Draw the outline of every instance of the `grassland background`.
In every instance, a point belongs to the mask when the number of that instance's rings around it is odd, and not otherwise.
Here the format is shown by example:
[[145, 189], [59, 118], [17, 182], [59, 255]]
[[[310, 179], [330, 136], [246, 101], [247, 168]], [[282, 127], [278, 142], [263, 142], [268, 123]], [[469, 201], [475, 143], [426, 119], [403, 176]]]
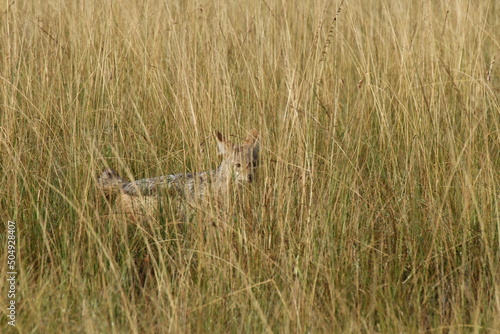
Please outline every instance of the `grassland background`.
[[[39, 333], [60, 332], [170, 332], [174, 333], [205, 332], [492, 332], [500, 329], [500, 63], [500, 4], [496, 1], [327, 1], [159, 1], [73, 1], [3, 1], [0, 7], [0, 158], [1, 278], [7, 273], [6, 220], [17, 222], [18, 252], [17, 327], [6, 325], [7, 282], [0, 279], [1, 332]], [[218, 164], [212, 132], [216, 129], [238, 142], [252, 126], [261, 132], [261, 167], [246, 202], [223, 219], [202, 212], [189, 223], [174, 224], [174, 210], [167, 210], [152, 225], [143, 227], [109, 213], [109, 206], [96, 187], [95, 176], [108, 165], [131, 179], [212, 168]]]

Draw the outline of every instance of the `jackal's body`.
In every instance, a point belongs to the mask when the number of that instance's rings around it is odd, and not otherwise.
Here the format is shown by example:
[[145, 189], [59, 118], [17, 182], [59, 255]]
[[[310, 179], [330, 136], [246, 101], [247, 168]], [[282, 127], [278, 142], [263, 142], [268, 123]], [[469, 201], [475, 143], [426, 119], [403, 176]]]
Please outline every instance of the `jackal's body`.
[[123, 210], [132, 215], [136, 215], [139, 211], [143, 212], [145, 207], [154, 207], [158, 196], [165, 194], [179, 196], [185, 200], [191, 201], [216, 194], [221, 194], [232, 183], [249, 182], [253, 181], [258, 161], [259, 148], [256, 129], [250, 131], [248, 136], [241, 146], [236, 146], [225, 140], [220, 133], [216, 132], [216, 137], [218, 141], [219, 153], [224, 157], [218, 169], [196, 173], [183, 173], [142, 179], [129, 182], [125, 180], [114, 170], [108, 169], [103, 172], [98, 179], [99, 186], [107, 195], [118, 194], [117, 203]]

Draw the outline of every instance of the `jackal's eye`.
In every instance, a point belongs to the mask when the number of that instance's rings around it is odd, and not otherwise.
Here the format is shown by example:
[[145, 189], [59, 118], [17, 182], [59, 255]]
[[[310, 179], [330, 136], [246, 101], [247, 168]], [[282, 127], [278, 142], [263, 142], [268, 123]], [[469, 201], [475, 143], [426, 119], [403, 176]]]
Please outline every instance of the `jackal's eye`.
[[240, 163], [236, 163], [235, 166], [236, 168], [240, 168], [241, 166], [241, 164]]

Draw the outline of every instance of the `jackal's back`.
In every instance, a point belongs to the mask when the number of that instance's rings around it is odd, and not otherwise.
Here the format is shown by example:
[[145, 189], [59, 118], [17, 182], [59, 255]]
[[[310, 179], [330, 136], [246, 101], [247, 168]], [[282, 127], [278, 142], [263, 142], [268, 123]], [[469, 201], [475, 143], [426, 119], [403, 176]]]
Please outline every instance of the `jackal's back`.
[[160, 192], [173, 193], [188, 198], [203, 196], [208, 185], [212, 180], [217, 171], [210, 171], [198, 173], [184, 173], [147, 178], [137, 180], [129, 182], [125, 180], [115, 171], [111, 169], [105, 169], [98, 178], [98, 183], [106, 195], [121, 193], [131, 196], [152, 196], [156, 195]]

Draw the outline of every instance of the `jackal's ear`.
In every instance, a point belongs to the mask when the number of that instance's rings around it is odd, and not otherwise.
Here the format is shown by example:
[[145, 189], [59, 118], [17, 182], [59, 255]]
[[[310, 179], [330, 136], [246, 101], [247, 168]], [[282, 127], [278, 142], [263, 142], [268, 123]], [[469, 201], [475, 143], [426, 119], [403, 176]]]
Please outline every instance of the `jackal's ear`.
[[233, 148], [232, 144], [228, 141], [225, 140], [225, 139], [219, 131], [215, 131], [215, 135], [217, 140], [217, 143], [219, 151], [219, 155], [224, 155], [228, 153]]
[[258, 141], [259, 135], [258, 131], [254, 128], [250, 130], [244, 142], [247, 145], [258, 145]]

